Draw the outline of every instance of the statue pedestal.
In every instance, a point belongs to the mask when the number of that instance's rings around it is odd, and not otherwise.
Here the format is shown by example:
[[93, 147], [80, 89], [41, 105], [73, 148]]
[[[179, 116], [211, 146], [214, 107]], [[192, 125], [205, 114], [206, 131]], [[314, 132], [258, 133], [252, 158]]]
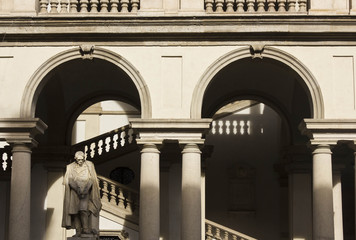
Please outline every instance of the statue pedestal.
[[79, 237], [67, 237], [67, 240], [97, 240], [99, 239], [91, 234], [83, 234]]

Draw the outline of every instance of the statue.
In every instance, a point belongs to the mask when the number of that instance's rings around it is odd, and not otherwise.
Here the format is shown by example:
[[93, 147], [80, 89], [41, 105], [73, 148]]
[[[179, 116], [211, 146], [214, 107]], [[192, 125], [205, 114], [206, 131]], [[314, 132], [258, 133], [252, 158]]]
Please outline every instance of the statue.
[[79, 151], [75, 153], [74, 162], [67, 165], [63, 184], [65, 185], [62, 226], [67, 229], [76, 229], [76, 234], [72, 237], [91, 237], [98, 238], [99, 232], [99, 212], [101, 209], [99, 186], [95, 169], [93, 163], [89, 161], [86, 161], [84, 152]]

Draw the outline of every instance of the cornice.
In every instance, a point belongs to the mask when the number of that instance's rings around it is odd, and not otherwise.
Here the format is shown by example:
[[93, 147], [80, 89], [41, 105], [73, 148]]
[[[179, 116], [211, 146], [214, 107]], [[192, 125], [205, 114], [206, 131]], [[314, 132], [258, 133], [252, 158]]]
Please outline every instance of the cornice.
[[43, 15], [31, 17], [18, 17], [0, 16], [0, 26], [3, 32], [0, 36], [4, 42], [57, 42], [90, 41], [101, 41], [105, 42], [116, 41], [209, 41], [292, 41], [356, 41], [356, 16], [351, 15], [335, 16], [284, 15], [229, 15], [225, 16], [213, 15], [206, 16], [159, 16], [155, 17], [139, 16], [91, 16], [81, 15], [77, 16], [69, 15]]

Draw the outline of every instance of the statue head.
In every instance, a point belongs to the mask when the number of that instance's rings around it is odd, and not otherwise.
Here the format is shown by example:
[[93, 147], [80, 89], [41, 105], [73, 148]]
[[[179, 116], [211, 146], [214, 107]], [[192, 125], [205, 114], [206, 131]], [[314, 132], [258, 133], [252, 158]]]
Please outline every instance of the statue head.
[[77, 151], [75, 154], [74, 158], [77, 164], [81, 166], [82, 166], [85, 161], [85, 156], [84, 152], [80, 151]]

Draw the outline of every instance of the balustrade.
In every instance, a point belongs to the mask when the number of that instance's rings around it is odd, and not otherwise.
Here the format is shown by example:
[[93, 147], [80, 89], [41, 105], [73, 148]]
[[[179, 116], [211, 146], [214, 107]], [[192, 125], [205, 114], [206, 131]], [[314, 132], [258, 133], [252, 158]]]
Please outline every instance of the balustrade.
[[283, 13], [281, 12], [290, 13], [306, 13], [308, 4], [307, 0], [204, 0], [205, 6], [205, 11], [208, 13]]
[[130, 127], [126, 126], [107, 133], [103, 134], [91, 139], [79, 143], [72, 146], [72, 152], [79, 151], [79, 150], [84, 152], [87, 160], [92, 160], [96, 163], [104, 160], [111, 157], [118, 156], [122, 154], [126, 153], [126, 151], [133, 150], [137, 148], [135, 135]]
[[11, 147], [9, 146], [5, 146], [4, 148], [0, 148], [0, 156], [1, 166], [4, 173], [11, 173], [12, 161], [12, 156]]
[[[214, 135], [249, 135], [251, 134], [252, 124], [253, 126], [252, 121], [248, 118], [240, 118], [236, 120], [221, 120], [213, 121], [212, 124], [211, 129], [211, 133]], [[258, 130], [259, 131], [254, 131], [254, 134], [263, 134], [263, 128], [260, 126], [254, 126], [254, 130]], [[260, 128], [259, 130], [257, 129]]]
[[206, 219], [205, 221], [206, 237], [207, 240], [258, 240], [254, 238], [244, 234], [228, 228]]
[[101, 176], [98, 176], [99, 183], [102, 202], [109, 204], [114, 207], [117, 207], [120, 211], [130, 215], [138, 215], [138, 209], [139, 193], [136, 191], [127, 187], [126, 186], [106, 178]]
[[55, 14], [82, 13], [136, 13], [139, 9], [140, 4], [140, 0], [39, 0], [40, 14], [48, 14], [46, 13]]

